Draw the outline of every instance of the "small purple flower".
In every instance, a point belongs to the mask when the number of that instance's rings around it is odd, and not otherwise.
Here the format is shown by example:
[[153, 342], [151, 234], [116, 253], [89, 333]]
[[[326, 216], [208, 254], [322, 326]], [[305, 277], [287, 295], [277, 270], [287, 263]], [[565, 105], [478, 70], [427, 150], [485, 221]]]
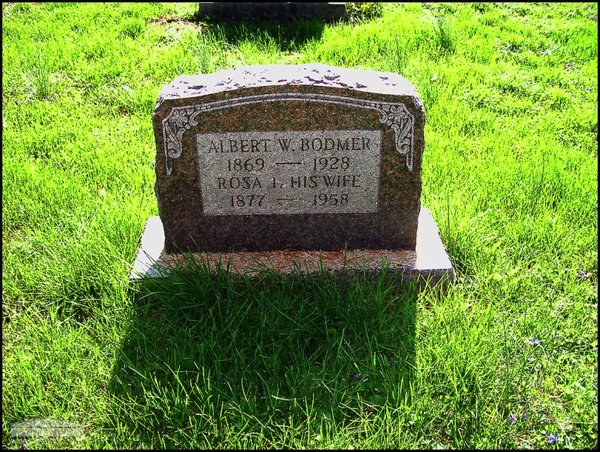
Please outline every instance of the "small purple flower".
[[557, 440], [557, 437], [553, 434], [552, 434], [548, 436], [547, 440], [549, 444], [555, 444]]
[[536, 345], [540, 344], [540, 340], [536, 338], [533, 338], [528, 341], [530, 345]]
[[360, 375], [358, 374], [354, 374], [353, 378], [356, 380], [359, 380], [360, 379]]
[[526, 413], [522, 413], [521, 416], [521, 417], [524, 421], [527, 417]]
[[590, 274], [587, 271], [583, 270], [579, 270], [577, 274], [578, 279], [582, 281], [586, 280], [590, 278]]
[[514, 422], [518, 422], [517, 421], [516, 417], [512, 414], [510, 414], [508, 422], [511, 424], [516, 423]]

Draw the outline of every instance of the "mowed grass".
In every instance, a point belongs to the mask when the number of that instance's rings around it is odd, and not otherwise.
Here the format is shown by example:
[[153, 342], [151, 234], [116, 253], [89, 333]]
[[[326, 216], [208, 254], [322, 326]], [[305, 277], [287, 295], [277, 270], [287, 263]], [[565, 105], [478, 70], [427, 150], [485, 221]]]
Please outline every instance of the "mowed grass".
[[[580, 449], [598, 446], [597, 262], [598, 166], [597, 148], [597, 3], [545, 3], [385, 4], [383, 17], [353, 24], [298, 23], [287, 27], [221, 26], [194, 22], [195, 4], [123, 3], [2, 3], [2, 226], [3, 340], [2, 443], [4, 448], [381, 448]], [[257, 283], [223, 273], [211, 278], [202, 267], [133, 288], [127, 279], [147, 217], [158, 213], [154, 191], [154, 138], [150, 119], [160, 89], [178, 75], [205, 72], [242, 65], [308, 62], [398, 72], [414, 83], [427, 110], [422, 203], [431, 210], [456, 269], [457, 279], [444, 291], [396, 290], [384, 281], [353, 280], [343, 286], [324, 276], [284, 280], [266, 272]], [[11, 435], [11, 424], [36, 419], [71, 421], [84, 426], [83, 436], [17, 438]]]

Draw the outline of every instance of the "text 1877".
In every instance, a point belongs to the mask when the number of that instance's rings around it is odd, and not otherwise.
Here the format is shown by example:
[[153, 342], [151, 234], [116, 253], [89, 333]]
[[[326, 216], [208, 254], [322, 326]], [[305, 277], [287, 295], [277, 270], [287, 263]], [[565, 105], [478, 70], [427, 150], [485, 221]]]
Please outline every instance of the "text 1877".
[[249, 207], [258, 207], [262, 206], [262, 203], [266, 195], [231, 195], [230, 198], [231, 206], [240, 208], [248, 206]]

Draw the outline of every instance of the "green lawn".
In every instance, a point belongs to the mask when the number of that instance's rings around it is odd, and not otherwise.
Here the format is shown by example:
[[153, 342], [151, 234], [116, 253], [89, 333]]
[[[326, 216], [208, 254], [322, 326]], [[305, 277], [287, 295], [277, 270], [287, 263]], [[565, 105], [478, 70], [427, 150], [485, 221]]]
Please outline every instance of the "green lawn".
[[[382, 17], [350, 24], [299, 23], [289, 27], [217, 26], [193, 21], [197, 3], [2, 3], [2, 281], [3, 285], [2, 448], [381, 448], [580, 449], [598, 446], [597, 262], [598, 258], [597, 3], [542, 3], [384, 4]], [[422, 203], [432, 212], [457, 272], [456, 281], [445, 290], [396, 292], [382, 280], [377, 283], [356, 280], [343, 287], [323, 277], [281, 279], [267, 273], [256, 283], [222, 274], [211, 278], [202, 268], [138, 287], [130, 286], [128, 277], [147, 217], [156, 214], [152, 112], [160, 89], [175, 77], [242, 65], [309, 62], [398, 72], [414, 83], [427, 108]], [[11, 424], [34, 420], [70, 421], [83, 426], [84, 435], [61, 437], [11, 437]]]

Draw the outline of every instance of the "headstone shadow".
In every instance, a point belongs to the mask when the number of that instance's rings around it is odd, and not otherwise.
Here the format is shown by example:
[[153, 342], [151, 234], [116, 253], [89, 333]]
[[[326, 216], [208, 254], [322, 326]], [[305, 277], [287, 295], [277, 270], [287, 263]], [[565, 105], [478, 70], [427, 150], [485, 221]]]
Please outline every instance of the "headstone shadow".
[[[383, 278], [378, 281], [351, 279], [345, 281], [333, 280], [327, 274], [283, 277], [267, 270], [258, 278], [248, 278], [221, 270], [216, 273], [197, 267], [192, 270], [172, 270], [167, 278], [143, 278], [135, 288], [132, 315], [113, 370], [110, 389], [117, 398], [134, 402], [151, 414], [147, 419], [163, 419], [162, 423], [136, 426], [150, 434], [166, 425], [185, 427], [190, 412], [205, 413], [197, 422], [218, 423], [228, 422], [238, 413], [264, 423], [286, 422], [290, 416], [300, 423], [306, 414], [299, 407], [312, 400], [318, 413], [346, 413], [350, 422], [352, 417], [352, 404], [368, 403], [372, 406], [392, 404], [398, 395], [386, 394], [382, 388], [390, 388], [390, 380], [403, 389], [402, 398], [406, 395], [415, 365], [415, 332], [417, 291], [413, 285], [404, 283], [395, 288]], [[160, 403], [148, 403], [160, 399]]]
[[295, 51], [311, 40], [319, 40], [322, 36], [325, 24], [321, 21], [317, 20], [310, 20], [306, 21], [295, 21], [286, 25], [270, 23], [263, 23], [245, 22], [237, 24], [231, 23], [216, 23], [211, 25], [211, 31], [217, 36], [225, 40], [227, 44], [237, 46], [244, 41], [262, 43], [269, 42], [275, 44], [280, 51], [285, 52]]

